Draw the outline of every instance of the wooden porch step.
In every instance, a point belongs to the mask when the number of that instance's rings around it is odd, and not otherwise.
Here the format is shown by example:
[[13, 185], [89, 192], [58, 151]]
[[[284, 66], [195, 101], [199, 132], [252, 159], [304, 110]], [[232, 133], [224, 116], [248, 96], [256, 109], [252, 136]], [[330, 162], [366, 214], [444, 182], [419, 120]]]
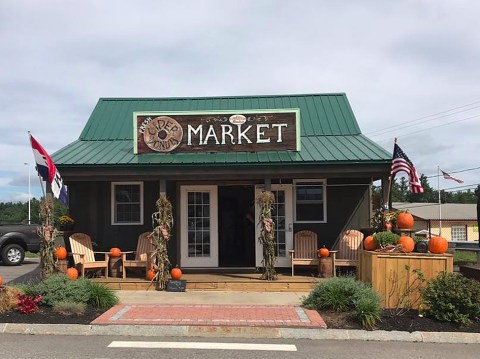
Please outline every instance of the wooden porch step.
[[[220, 273], [222, 274], [186, 274], [181, 278], [187, 281], [187, 291], [243, 291], [266, 292], [310, 292], [321, 279], [313, 276], [292, 276], [280, 274], [277, 280], [273, 281], [268, 281], [262, 280], [260, 274], [240, 274], [236, 273], [232, 274]], [[106, 284], [109, 288], [116, 290], [155, 290], [154, 285], [142, 278], [128, 278], [124, 279], [120, 278], [97, 278], [95, 281]]]
[[310, 282], [297, 282], [293, 283], [272, 281], [267, 283], [267, 281], [258, 283], [244, 282], [187, 282], [187, 290], [194, 291], [241, 291], [264, 292], [308, 292], [312, 290], [316, 283]]

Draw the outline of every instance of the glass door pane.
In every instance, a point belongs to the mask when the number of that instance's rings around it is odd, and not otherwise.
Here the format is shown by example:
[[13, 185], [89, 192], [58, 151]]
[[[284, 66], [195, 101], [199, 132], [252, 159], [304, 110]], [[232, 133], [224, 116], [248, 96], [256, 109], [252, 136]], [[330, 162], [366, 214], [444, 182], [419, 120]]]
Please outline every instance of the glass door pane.
[[275, 253], [277, 257], [287, 257], [286, 238], [286, 230], [285, 207], [285, 190], [274, 190], [273, 193], [275, 197], [275, 201], [273, 205], [272, 218], [276, 225], [275, 229], [276, 253]]
[[188, 226], [188, 257], [209, 257], [211, 253], [210, 250], [210, 193], [208, 192], [190, 191], [192, 192], [188, 192], [188, 216], [187, 220]]

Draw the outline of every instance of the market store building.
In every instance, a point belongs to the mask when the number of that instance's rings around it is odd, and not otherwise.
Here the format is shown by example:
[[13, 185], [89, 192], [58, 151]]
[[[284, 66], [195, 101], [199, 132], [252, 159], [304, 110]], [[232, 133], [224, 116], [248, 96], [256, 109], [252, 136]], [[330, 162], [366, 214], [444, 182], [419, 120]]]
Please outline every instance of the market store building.
[[287, 251], [293, 247], [293, 236], [297, 231], [308, 229], [318, 233], [318, 245], [332, 247], [343, 230], [367, 227], [371, 213], [371, 183], [376, 180], [388, 181], [391, 155], [362, 134], [345, 94], [313, 94], [308, 95], [256, 96], [195, 98], [104, 98], [100, 99], [78, 139], [55, 153], [53, 158], [69, 190], [69, 211], [76, 221], [75, 231], [88, 233], [102, 251], [116, 245], [123, 250], [134, 250], [139, 234], [152, 229], [152, 213], [156, 211], [155, 203], [161, 193], [166, 193], [174, 207], [174, 227], [168, 249], [171, 262], [184, 267], [257, 267], [261, 265], [262, 249], [258, 241], [258, 210], [255, 205], [256, 193], [270, 189], [275, 195], [274, 218], [276, 225], [278, 267], [287, 267], [291, 265]]

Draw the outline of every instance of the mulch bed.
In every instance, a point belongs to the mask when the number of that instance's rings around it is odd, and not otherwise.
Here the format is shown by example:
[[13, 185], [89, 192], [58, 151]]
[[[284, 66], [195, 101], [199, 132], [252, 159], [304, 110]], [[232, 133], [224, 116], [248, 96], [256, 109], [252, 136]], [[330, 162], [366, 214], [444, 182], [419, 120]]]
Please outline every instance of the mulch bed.
[[[441, 322], [434, 319], [419, 316], [418, 311], [412, 310], [401, 316], [392, 316], [386, 311], [383, 313], [381, 322], [378, 324], [377, 329], [380, 330], [393, 331], [391, 330], [412, 332], [416, 331], [437, 332], [463, 332], [480, 333], [480, 320], [475, 321], [471, 325], [463, 327], [447, 322]], [[323, 311], [319, 313], [325, 321], [328, 328], [343, 329], [362, 329], [361, 325], [355, 320], [352, 313], [328, 311]]]
[[51, 307], [41, 306], [38, 312], [27, 314], [15, 310], [3, 313], [0, 313], [0, 323], [23, 323], [46, 324], [88, 324], [105, 312], [103, 310], [96, 309], [92, 307], [88, 307], [82, 315], [62, 315], [53, 311]]

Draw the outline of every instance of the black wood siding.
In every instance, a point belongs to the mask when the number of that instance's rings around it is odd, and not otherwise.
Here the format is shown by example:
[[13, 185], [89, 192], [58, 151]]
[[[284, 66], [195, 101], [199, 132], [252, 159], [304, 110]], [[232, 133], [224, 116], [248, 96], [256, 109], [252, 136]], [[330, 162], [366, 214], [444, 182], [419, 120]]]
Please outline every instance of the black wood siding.
[[[69, 182], [70, 213], [75, 220], [75, 231], [87, 233], [97, 245], [94, 249], [98, 251], [107, 251], [112, 247], [118, 247], [124, 251], [135, 250], [139, 233], [152, 230], [151, 214], [156, 211], [155, 203], [159, 196], [159, 181], [144, 181], [144, 225], [111, 225], [111, 182], [101, 181], [98, 182]], [[341, 179], [340, 180], [328, 179], [327, 196], [327, 223], [294, 223], [294, 233], [303, 229], [312, 230], [318, 234], [319, 241], [319, 247], [324, 245], [331, 249], [343, 229], [357, 229], [368, 227], [370, 210], [369, 186], [369, 179]], [[179, 261], [179, 239], [180, 231], [177, 225], [180, 221], [179, 194], [176, 182], [167, 180], [167, 196], [173, 204], [174, 220], [174, 226], [172, 230], [172, 237], [168, 244], [169, 257], [174, 267]]]

